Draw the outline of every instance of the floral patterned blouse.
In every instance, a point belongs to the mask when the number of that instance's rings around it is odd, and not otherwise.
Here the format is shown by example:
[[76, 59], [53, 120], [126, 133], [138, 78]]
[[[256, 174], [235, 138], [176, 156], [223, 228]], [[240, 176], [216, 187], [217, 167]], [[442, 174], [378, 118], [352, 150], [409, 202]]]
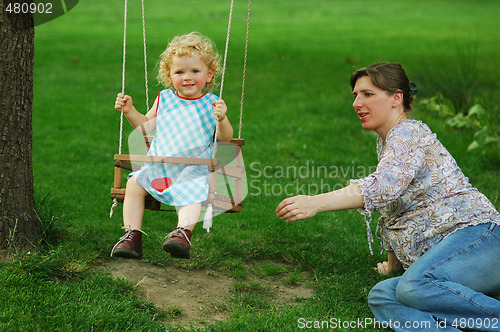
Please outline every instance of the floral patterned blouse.
[[[391, 129], [387, 135], [385, 143], [379, 136], [377, 143], [378, 164], [375, 172], [364, 178], [350, 181], [360, 186], [364, 199], [363, 214], [370, 216], [372, 211], [379, 210], [381, 215], [377, 227], [380, 231], [382, 248], [393, 251], [406, 269], [422, 255], [448, 235], [465, 227], [490, 222], [500, 225], [500, 215], [490, 201], [475, 188], [471, 186], [468, 180], [457, 165], [455, 160], [432, 132], [426, 124], [415, 120], [405, 120]], [[370, 238], [371, 232], [367, 223]]]

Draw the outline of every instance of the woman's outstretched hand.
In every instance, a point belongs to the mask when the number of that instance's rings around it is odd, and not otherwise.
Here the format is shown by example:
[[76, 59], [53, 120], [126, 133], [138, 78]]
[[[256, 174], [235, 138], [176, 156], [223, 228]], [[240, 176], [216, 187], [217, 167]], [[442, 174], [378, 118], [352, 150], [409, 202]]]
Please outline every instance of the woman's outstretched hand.
[[277, 215], [280, 219], [285, 220], [288, 222], [311, 218], [317, 214], [318, 210], [317, 204], [315, 203], [314, 196], [299, 195], [292, 197], [286, 199], [281, 202], [276, 209]]

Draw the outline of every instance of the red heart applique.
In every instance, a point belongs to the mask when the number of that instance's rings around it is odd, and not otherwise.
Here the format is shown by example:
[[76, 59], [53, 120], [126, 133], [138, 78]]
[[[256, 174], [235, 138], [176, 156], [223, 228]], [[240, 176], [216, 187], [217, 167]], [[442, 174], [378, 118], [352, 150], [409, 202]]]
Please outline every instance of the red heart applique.
[[164, 178], [158, 178], [154, 179], [151, 183], [151, 187], [156, 190], [160, 192], [162, 192], [172, 185], [172, 181], [170, 178], [166, 177]]

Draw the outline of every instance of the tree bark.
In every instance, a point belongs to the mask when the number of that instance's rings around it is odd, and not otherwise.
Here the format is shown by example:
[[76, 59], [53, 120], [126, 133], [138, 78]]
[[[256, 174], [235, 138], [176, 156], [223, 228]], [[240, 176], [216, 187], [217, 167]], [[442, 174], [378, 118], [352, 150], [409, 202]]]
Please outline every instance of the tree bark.
[[[34, 29], [33, 18], [31, 14], [21, 14], [7, 13], [6, 9], [10, 3], [14, 4], [16, 0], [0, 0], [0, 171], [0, 249], [11, 249], [24, 250], [38, 244], [41, 234], [41, 225], [35, 205], [34, 196], [32, 162], [32, 117], [33, 95]], [[27, 1], [16, 1], [20, 3]]]

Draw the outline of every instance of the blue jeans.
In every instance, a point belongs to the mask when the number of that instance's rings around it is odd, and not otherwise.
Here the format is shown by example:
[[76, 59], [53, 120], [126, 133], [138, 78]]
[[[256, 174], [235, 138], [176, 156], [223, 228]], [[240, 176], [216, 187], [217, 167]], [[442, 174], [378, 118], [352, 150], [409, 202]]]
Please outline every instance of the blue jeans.
[[496, 295], [500, 292], [500, 226], [490, 223], [468, 227], [454, 232], [432, 248], [408, 268], [402, 276], [385, 280], [377, 284], [369, 293], [368, 302], [371, 310], [377, 320], [395, 331], [457, 331], [465, 329], [471, 329], [487, 331], [500, 331], [500, 301], [485, 294]]

